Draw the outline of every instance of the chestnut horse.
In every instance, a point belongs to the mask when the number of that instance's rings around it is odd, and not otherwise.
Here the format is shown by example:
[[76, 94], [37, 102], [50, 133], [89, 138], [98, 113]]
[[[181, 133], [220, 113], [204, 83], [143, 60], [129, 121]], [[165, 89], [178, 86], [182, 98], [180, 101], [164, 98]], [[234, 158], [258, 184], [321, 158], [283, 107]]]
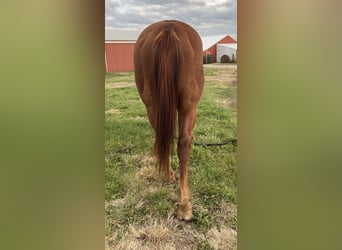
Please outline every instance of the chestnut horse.
[[202, 42], [197, 32], [190, 26], [182, 22], [173, 20], [171, 21], [163, 21], [155, 23], [146, 28], [140, 35], [136, 43], [134, 55], [135, 79], [139, 94], [146, 107], [149, 120], [155, 132], [154, 153], [156, 157], [159, 172], [163, 172], [166, 181], [175, 181], [175, 177], [174, 172], [171, 167], [171, 157], [176, 128], [177, 114], [178, 111], [178, 142], [177, 147], [180, 169], [180, 186], [178, 198], [179, 203], [177, 213], [177, 218], [181, 220], [190, 220], [192, 217], [192, 209], [189, 201], [190, 197], [190, 193], [188, 185], [188, 162], [191, 148], [192, 132], [196, 119], [196, 106], [201, 96], [204, 84], [202, 50]]

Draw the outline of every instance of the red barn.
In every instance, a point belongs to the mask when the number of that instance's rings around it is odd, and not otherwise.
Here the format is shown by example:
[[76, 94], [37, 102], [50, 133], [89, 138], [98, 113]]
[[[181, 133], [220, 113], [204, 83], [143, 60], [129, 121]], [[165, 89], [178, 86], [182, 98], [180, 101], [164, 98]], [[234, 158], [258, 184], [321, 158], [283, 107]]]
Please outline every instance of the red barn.
[[[131, 30], [123, 30], [105, 29], [105, 72], [111, 72], [134, 71], [134, 66], [133, 57], [135, 44], [140, 32]], [[213, 38], [217, 40], [207, 39], [209, 40], [203, 40], [203, 56], [210, 54], [212, 58], [211, 62], [217, 62], [217, 44], [235, 44], [238, 42], [228, 35], [221, 39]]]
[[113, 72], [130, 71], [134, 70], [133, 58], [134, 48], [136, 41], [139, 35], [139, 32], [130, 30], [121, 30], [105, 29], [105, 68], [106, 72]]
[[224, 37], [216, 42], [208, 44], [209, 40], [207, 41], [203, 41], [203, 56], [212, 55], [212, 62], [217, 62], [217, 44], [235, 44], [238, 42], [228, 35]]

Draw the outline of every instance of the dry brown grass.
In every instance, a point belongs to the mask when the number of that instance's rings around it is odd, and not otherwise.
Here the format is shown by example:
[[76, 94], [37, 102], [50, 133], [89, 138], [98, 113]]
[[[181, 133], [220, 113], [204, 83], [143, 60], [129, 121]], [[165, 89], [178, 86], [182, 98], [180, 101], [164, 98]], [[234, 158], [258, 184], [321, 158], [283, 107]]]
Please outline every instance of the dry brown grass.
[[[158, 250], [167, 249], [215, 249], [236, 250], [236, 246], [237, 234], [235, 230], [226, 226], [229, 220], [236, 215], [236, 205], [230, 203], [222, 202], [217, 209], [217, 216], [222, 217], [221, 223], [212, 228], [206, 232], [200, 232], [193, 228], [191, 223], [176, 220], [172, 213], [165, 218], [155, 218], [151, 217], [146, 219], [144, 224], [138, 223], [134, 224], [130, 224], [121, 237], [119, 237], [119, 231], [114, 233], [110, 238], [106, 237], [106, 249], [110, 250], [114, 249], [123, 250], [129, 249], [133, 250], [138, 249], [145, 250], [154, 249]], [[162, 185], [162, 177], [158, 175], [154, 165], [154, 159], [150, 156], [146, 156], [143, 161], [144, 165], [131, 181], [144, 183], [144, 196], [159, 191], [159, 185]], [[121, 209], [126, 203], [127, 196], [107, 202], [105, 206], [113, 206]], [[140, 199], [135, 205], [135, 209], [138, 209], [146, 204]], [[176, 201], [176, 192], [173, 197]]]
[[[176, 221], [172, 216], [169, 216], [166, 220], [161, 219], [155, 220], [151, 219], [149, 223], [145, 225], [130, 225], [128, 229], [120, 240], [116, 239], [117, 235], [115, 234], [110, 238], [106, 238], [106, 249], [116, 249], [121, 250], [132, 249], [156, 249], [160, 250], [165, 249], [209, 249], [207, 248], [214, 249], [237, 250], [237, 232], [229, 227], [212, 228], [205, 234], [200, 233], [193, 229], [190, 224], [183, 222]], [[206, 242], [206, 245], [201, 245], [200, 242]]]

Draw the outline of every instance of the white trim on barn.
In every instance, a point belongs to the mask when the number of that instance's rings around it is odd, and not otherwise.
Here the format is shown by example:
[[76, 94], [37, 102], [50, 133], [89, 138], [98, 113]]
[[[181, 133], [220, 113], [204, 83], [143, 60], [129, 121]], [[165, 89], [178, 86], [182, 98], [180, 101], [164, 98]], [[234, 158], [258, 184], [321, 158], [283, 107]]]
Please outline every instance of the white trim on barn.
[[221, 58], [223, 55], [227, 55], [231, 61], [232, 60], [234, 59], [236, 62], [236, 55], [237, 47], [237, 43], [228, 43], [226, 44], [217, 44], [217, 55], [216, 60], [217, 62], [221, 62]]

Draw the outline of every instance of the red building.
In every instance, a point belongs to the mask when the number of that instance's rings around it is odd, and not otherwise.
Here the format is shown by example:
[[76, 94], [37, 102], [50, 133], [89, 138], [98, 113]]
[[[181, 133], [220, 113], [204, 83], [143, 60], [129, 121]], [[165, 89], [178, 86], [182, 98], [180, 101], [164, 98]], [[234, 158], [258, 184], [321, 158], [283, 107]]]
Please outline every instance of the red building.
[[139, 35], [139, 32], [128, 30], [119, 30], [105, 29], [105, 72], [112, 72], [133, 71], [134, 69], [133, 57], [134, 51], [134, 47], [137, 39]]
[[218, 42], [214, 42], [214, 44], [208, 45], [203, 44], [203, 55], [204, 57], [208, 55], [212, 55], [212, 62], [216, 62], [217, 60], [216, 55], [217, 57], [217, 44], [235, 44], [238, 42], [228, 35], [224, 37], [222, 39], [217, 41]]
[[[134, 66], [133, 57], [135, 44], [140, 32], [136, 31], [128, 30], [123, 30], [105, 29], [105, 72], [111, 72], [134, 71]], [[212, 62], [216, 62], [217, 52], [217, 44], [236, 44], [237, 42], [231, 37], [227, 35], [221, 39], [217, 38], [213, 41], [214, 40], [203, 40], [203, 57], [209, 54], [212, 55]]]

